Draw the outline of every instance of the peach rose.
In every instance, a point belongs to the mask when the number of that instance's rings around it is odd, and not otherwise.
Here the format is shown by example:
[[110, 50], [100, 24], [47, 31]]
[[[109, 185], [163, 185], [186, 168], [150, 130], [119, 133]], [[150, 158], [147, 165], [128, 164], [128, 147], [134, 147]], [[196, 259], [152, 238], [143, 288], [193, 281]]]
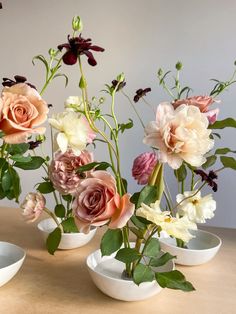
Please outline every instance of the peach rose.
[[44, 197], [40, 192], [35, 192], [37, 193], [28, 193], [28, 194], [23, 202], [20, 206], [23, 211], [22, 210], [22, 214], [27, 222], [33, 222], [39, 218], [39, 217], [42, 213], [45, 207], [46, 201]]
[[20, 83], [14, 85], [10, 87], [5, 87], [2, 92], [1, 100], [0, 105], [0, 110], [2, 106], [0, 121], [0, 129], [5, 133], [4, 139], [6, 143], [12, 144], [16, 144], [26, 142], [28, 137], [33, 133], [37, 133], [41, 134], [45, 132], [45, 127], [37, 127], [41, 124], [47, 119], [48, 108], [46, 103], [35, 89], [24, 83]]

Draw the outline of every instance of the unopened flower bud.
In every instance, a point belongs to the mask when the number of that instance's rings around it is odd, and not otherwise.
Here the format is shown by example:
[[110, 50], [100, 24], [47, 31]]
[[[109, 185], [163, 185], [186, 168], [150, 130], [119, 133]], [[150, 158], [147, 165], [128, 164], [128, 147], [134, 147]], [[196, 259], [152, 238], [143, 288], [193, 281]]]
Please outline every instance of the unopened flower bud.
[[117, 81], [119, 82], [123, 82], [125, 80], [125, 76], [123, 72], [117, 76]]
[[183, 66], [181, 62], [179, 61], [178, 61], [175, 66], [176, 68], [176, 70], [180, 71], [181, 70]]
[[74, 31], [76, 31], [81, 32], [83, 28], [83, 24], [82, 21], [79, 16], [74, 16], [76, 17], [73, 17], [72, 23], [72, 27]]
[[46, 139], [45, 135], [37, 135], [36, 137], [36, 141], [44, 142]]
[[100, 97], [99, 100], [99, 104], [103, 104], [105, 100], [105, 98], [104, 97]]
[[48, 52], [51, 57], [55, 57], [57, 55], [57, 51], [55, 49], [51, 48], [50, 48]]
[[162, 76], [163, 72], [163, 71], [160, 67], [158, 71], [158, 76]]

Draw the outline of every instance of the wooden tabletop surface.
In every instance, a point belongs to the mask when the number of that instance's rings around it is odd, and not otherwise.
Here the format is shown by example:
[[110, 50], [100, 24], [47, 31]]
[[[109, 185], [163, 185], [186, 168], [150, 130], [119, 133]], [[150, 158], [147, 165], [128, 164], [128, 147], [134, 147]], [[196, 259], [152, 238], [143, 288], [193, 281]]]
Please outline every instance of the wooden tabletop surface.
[[167, 289], [163, 289], [161, 293], [147, 300], [138, 302], [124, 302], [115, 300], [105, 295], [96, 288], [89, 276], [85, 262], [87, 255], [99, 247], [99, 243], [102, 233], [102, 229], [98, 231], [94, 239], [86, 246], [78, 249], [67, 251], [59, 251], [53, 256], [49, 255], [45, 249], [41, 236], [35, 224], [26, 224], [22, 219], [19, 209], [0, 207], [0, 241], [10, 242], [20, 246], [26, 250], [27, 257], [19, 273], [9, 282], [0, 288], [0, 314], [72, 314], [76, 313], [87, 314], [115, 314], [119, 313], [167, 314], [236, 314], [236, 229], [212, 228], [203, 228], [221, 237], [223, 244], [218, 254], [212, 261], [200, 266], [189, 267], [177, 266], [186, 276], [194, 285], [197, 291], [189, 293]]

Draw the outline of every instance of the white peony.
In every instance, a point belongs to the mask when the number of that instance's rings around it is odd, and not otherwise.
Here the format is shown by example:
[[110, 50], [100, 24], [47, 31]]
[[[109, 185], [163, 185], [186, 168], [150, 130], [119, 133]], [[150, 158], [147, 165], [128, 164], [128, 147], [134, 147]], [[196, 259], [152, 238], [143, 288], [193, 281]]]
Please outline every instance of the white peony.
[[148, 220], [161, 227], [162, 231], [166, 232], [171, 236], [180, 239], [186, 243], [192, 238], [195, 237], [188, 231], [197, 229], [196, 223], [190, 221], [187, 216], [181, 217], [182, 218], [176, 217], [172, 217], [169, 211], [161, 211], [160, 206], [160, 201], [156, 201], [155, 203], [148, 205], [142, 203], [140, 208], [136, 210], [136, 215], [147, 219]]
[[[214, 216], [214, 212], [216, 208], [216, 202], [217, 201], [213, 200], [211, 193], [201, 198], [201, 194], [200, 190], [197, 194], [192, 197], [188, 198], [181, 203], [178, 207], [178, 213], [183, 216], [187, 216], [190, 221], [198, 223], [205, 223], [206, 219], [210, 219]], [[196, 191], [187, 191], [183, 193], [185, 194], [177, 194], [176, 199], [177, 203], [181, 202], [184, 199], [196, 193]]]
[[91, 143], [95, 136], [90, 127], [86, 119], [82, 116], [72, 111], [69, 110], [52, 116], [49, 120], [50, 125], [54, 128], [59, 131], [56, 135], [56, 141], [62, 153], [66, 152], [68, 148], [71, 148], [75, 155], [80, 155], [81, 151], [86, 148], [87, 143]]
[[65, 108], [74, 108], [78, 110], [82, 110], [83, 112], [84, 108], [84, 104], [82, 98], [83, 97], [77, 96], [69, 96], [66, 100], [64, 106], [65, 104]]
[[212, 131], [207, 128], [209, 123], [207, 118], [197, 107], [183, 104], [174, 110], [173, 106], [169, 103], [161, 103], [157, 108], [156, 121], [151, 121], [145, 129], [145, 136], [143, 142], [146, 144], [159, 149], [159, 160], [162, 162], [167, 162], [174, 169], [179, 168], [184, 160], [191, 165], [197, 167], [201, 166], [206, 160], [204, 156], [214, 145], [214, 141], [209, 137]]

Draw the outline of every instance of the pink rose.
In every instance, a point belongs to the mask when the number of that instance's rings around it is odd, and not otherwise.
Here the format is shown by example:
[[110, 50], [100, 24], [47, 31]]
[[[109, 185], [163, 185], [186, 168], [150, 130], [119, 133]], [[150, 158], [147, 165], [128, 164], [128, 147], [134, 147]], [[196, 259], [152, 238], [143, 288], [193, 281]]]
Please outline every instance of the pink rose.
[[24, 201], [23, 202], [20, 206], [23, 211], [22, 214], [27, 222], [33, 222], [38, 219], [38, 218], [42, 213], [45, 207], [46, 201], [44, 197], [40, 192], [35, 192], [37, 193], [30, 193], [26, 196]]
[[[87, 164], [93, 162], [93, 154], [85, 150], [81, 152], [80, 156], [75, 155], [71, 149], [63, 153], [59, 150], [55, 155], [54, 159], [51, 163], [49, 169], [49, 177], [53, 184], [54, 188], [62, 194], [74, 194], [82, 178], [80, 174], [75, 171], [80, 167]], [[87, 173], [82, 173], [85, 174]]]
[[138, 157], [136, 157], [133, 163], [132, 171], [132, 175], [137, 182], [139, 184], [144, 185], [148, 183], [148, 180], [155, 166], [157, 161], [157, 157], [156, 154], [149, 152], [148, 152], [140, 154]]
[[126, 224], [133, 214], [135, 209], [135, 206], [130, 200], [131, 195], [130, 194], [126, 194], [121, 197], [115, 197], [116, 210], [112, 216], [108, 226], [110, 229], [123, 228]]
[[110, 174], [105, 171], [94, 171], [89, 178], [82, 180], [78, 187], [77, 191], [72, 207], [73, 213], [75, 218], [75, 222], [81, 232], [88, 233], [90, 229], [90, 226], [101, 226], [107, 223], [111, 218], [115, 212], [117, 207], [115, 199], [119, 198], [116, 188], [116, 181]]
[[210, 96], [196, 96], [192, 97], [175, 101], [171, 103], [175, 109], [178, 107], [183, 104], [190, 105], [198, 107], [201, 112], [205, 114], [208, 119], [210, 124], [212, 124], [216, 121], [219, 111], [219, 109], [211, 110], [209, 110], [209, 106], [211, 106], [214, 102], [218, 102], [220, 101], [216, 101]]
[[33, 133], [37, 133], [41, 134], [45, 132], [45, 127], [37, 127], [41, 124], [47, 119], [48, 108], [46, 103], [41, 97], [37, 91], [33, 88], [24, 83], [20, 83], [14, 85], [10, 87], [6, 87], [3, 89], [0, 104], [0, 108], [1, 112], [0, 117], [0, 128], [5, 134], [4, 139], [6, 143], [15, 144], [19, 143], [26, 142], [28, 137]]

